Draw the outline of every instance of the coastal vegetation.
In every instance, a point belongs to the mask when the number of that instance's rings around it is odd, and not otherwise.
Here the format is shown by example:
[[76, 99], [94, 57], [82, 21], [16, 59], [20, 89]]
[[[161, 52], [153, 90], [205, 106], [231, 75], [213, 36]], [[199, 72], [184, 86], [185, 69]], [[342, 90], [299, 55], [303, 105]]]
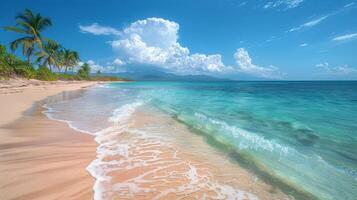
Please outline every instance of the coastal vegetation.
[[[16, 33], [21, 36], [8, 44], [11, 52], [7, 50], [6, 46], [0, 44], [0, 79], [8, 79], [18, 77], [28, 79], [36, 79], [45, 81], [66, 80], [112, 81], [116, 81], [125, 80], [125, 79], [117, 77], [102, 76], [100, 71], [93, 75], [91, 73], [90, 64], [81, 62], [79, 54], [77, 51], [65, 48], [59, 43], [53, 40], [46, 38], [42, 35], [42, 32], [53, 25], [51, 19], [43, 16], [38, 13], [33, 13], [30, 9], [25, 9], [25, 11], [15, 17], [16, 22], [16, 26], [8, 26], [4, 27], [4, 30]], [[22, 56], [26, 59], [22, 59], [13, 53], [20, 48], [22, 51]]]

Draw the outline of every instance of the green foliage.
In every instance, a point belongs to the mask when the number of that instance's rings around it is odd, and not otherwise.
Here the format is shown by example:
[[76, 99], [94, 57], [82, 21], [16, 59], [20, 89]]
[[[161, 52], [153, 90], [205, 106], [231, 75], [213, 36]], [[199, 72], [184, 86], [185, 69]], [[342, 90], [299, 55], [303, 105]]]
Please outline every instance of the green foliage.
[[52, 72], [45, 66], [41, 66], [37, 69], [36, 74], [36, 78], [40, 80], [49, 81], [53, 81], [58, 80], [58, 75]]
[[2, 45], [0, 45], [0, 56], [2, 57], [6, 52], [6, 47]]
[[9, 53], [7, 53], [6, 49], [4, 46], [0, 45], [0, 77], [7, 79], [13, 75], [15, 75], [23, 77], [28, 79], [35, 78], [35, 71], [33, 67], [26, 62], [22, 61], [14, 55]]
[[52, 40], [47, 40], [47, 43], [46, 43], [41, 51], [35, 54], [38, 58], [37, 57], [37, 62], [43, 62], [42, 65], [47, 66], [49, 66], [51, 72], [51, 66], [54, 66], [58, 68], [59, 69], [61, 65], [61, 61], [60, 57], [61, 47], [58, 43]]
[[64, 74], [60, 73], [62, 74], [58, 74], [59, 79], [62, 80], [72, 81], [79, 80], [83, 80], [81, 77], [76, 74]]
[[13, 68], [10, 67], [7, 63], [8, 55], [4, 46], [0, 45], [0, 79], [6, 78], [4, 79], [6, 79], [10, 77], [14, 72], [13, 73]]
[[21, 62], [13, 66], [14, 70], [16, 74], [17, 75], [25, 78], [30, 79], [36, 78], [36, 71], [32, 66], [25, 62]]
[[23, 55], [27, 57], [29, 64], [31, 58], [37, 47], [42, 50], [42, 39], [41, 32], [48, 27], [52, 25], [52, 23], [50, 19], [43, 17], [39, 14], [34, 14], [30, 9], [25, 9], [25, 11], [17, 16], [16, 17], [16, 26], [9, 26], [5, 27], [5, 30], [15, 32], [23, 35], [23, 36], [11, 42], [10, 48], [14, 51], [17, 49], [19, 45], [22, 45], [22, 51]]
[[65, 48], [61, 50], [59, 55], [61, 63], [61, 67], [64, 67], [64, 73], [66, 74], [68, 69], [71, 68], [73, 69], [73, 67], [77, 66], [79, 61], [80, 61], [79, 54], [75, 51], [73, 51]]
[[[59, 44], [51, 40], [45, 40], [45, 44], [41, 33], [43, 30], [52, 25], [51, 19], [43, 17], [39, 14], [34, 13], [30, 10], [26, 9], [24, 12], [15, 17], [16, 25], [5, 27], [5, 30], [15, 32], [23, 36], [11, 42], [10, 47], [14, 52], [18, 47], [22, 46], [22, 52], [25, 57], [27, 57], [27, 61], [23, 61], [13, 54], [7, 52], [5, 46], [0, 45], [0, 79], [18, 76], [29, 79], [34, 78], [45, 81], [64, 80], [77, 80], [100, 81], [126, 81], [128, 80], [116, 77], [101, 76], [103, 75], [99, 69], [95, 76], [90, 76], [90, 66], [86, 63], [78, 70], [77, 74], [67, 74], [67, 69], [72, 69], [77, 66], [80, 60], [79, 54], [75, 51], [64, 48]], [[32, 55], [37, 55], [37, 62], [42, 64], [36, 71], [30, 63]], [[56, 74], [51, 71], [52, 66], [57, 67], [59, 70], [64, 67], [64, 74]]]
[[9, 67], [5, 65], [0, 64], [0, 80], [3, 79], [8, 79], [11, 75], [12, 73], [13, 75], [13, 71], [12, 68]]
[[77, 74], [64, 74], [62, 73], [58, 74], [51, 72], [49, 68], [44, 65], [42, 65], [36, 70], [30, 65], [26, 62], [21, 60], [17, 57], [11, 53], [7, 53], [6, 48], [0, 44], [0, 79], [7, 79], [13, 76], [18, 76], [29, 79], [34, 78], [45, 81], [66, 80], [73, 81], [77, 80], [98, 81], [127, 81], [129, 80], [117, 77], [103, 76], [101, 72], [98, 70], [95, 76], [90, 76], [90, 67], [88, 64], [84, 64], [78, 71]]
[[82, 79], [87, 79], [89, 78], [90, 68], [89, 64], [86, 63], [82, 65], [80, 69], [79, 69], [77, 73], [79, 77], [84, 78]]

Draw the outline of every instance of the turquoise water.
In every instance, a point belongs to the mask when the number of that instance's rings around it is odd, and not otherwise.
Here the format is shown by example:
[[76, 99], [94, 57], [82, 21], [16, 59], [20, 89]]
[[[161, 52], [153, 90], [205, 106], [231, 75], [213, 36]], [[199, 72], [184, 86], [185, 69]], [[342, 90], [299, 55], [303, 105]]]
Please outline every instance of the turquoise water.
[[[94, 113], [97, 121], [103, 120], [119, 106], [139, 101], [146, 105], [154, 106], [203, 135], [214, 139], [219, 142], [221, 146], [227, 146], [235, 152], [272, 176], [296, 187], [311, 193], [320, 199], [355, 199], [357, 195], [357, 82], [201, 82], [197, 83], [179, 82], [133, 82], [131, 83], [113, 83], [102, 87], [89, 90], [79, 99], [72, 100], [68, 107], [52, 105], [56, 109], [67, 109], [67, 115], [60, 118], [74, 122], [78, 129], [88, 130], [90, 126], [95, 131], [105, 127], [105, 124], [93, 125], [92, 117]], [[81, 119], [73, 118], [68, 112], [79, 106], [91, 108], [81, 112]]]

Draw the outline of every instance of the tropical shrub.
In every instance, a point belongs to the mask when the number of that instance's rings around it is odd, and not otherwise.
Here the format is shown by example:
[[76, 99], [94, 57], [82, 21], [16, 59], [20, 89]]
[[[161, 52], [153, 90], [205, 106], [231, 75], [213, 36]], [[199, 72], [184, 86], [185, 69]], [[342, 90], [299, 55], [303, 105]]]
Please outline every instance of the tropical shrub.
[[27, 79], [31, 79], [36, 78], [36, 70], [30, 65], [25, 62], [20, 61], [22, 62], [16, 63], [13, 67], [13, 68], [16, 74], [17, 75]]
[[78, 80], [82, 80], [81, 76], [80, 78], [79, 75], [75, 74], [66, 74], [60, 73], [59, 75], [58, 73], [58, 78], [61, 80], [66, 80], [71, 81]]
[[5, 46], [0, 45], [0, 78], [8, 78], [14, 73], [12, 68], [8, 65], [6, 59], [7, 61], [7, 54]]
[[43, 65], [39, 67], [36, 72], [36, 78], [40, 80], [49, 81], [53, 81], [58, 80], [58, 76], [54, 73], [50, 71], [51, 70], [46, 67], [46, 66]]
[[13, 75], [13, 71], [12, 68], [8, 67], [9, 66], [3, 65], [1, 62], [0, 64], [0, 79], [8, 79], [11, 75], [12, 73]]
[[0, 46], [0, 77], [7, 79], [8, 78], [15, 75], [18, 76], [29, 79], [37, 77], [36, 76], [36, 72], [34, 68], [26, 62], [23, 61], [14, 55], [10, 53], [7, 52], [5, 47], [1, 45]]

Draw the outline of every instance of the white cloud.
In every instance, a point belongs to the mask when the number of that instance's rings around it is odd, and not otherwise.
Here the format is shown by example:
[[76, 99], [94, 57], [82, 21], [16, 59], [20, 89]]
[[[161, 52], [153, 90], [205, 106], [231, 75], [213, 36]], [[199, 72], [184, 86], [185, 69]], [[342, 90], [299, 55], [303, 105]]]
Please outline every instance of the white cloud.
[[99, 64], [92, 60], [88, 60], [86, 63], [90, 66], [91, 70], [91, 73], [95, 73], [99, 70], [103, 73], [119, 73], [127, 71], [123, 68], [122, 67], [123, 63], [122, 62], [121, 64], [119, 59], [116, 59], [112, 62], [108, 62], [107, 65], [104, 66]]
[[240, 7], [243, 6], [247, 5], [247, 2], [241, 2], [239, 5]]
[[121, 66], [126, 64], [126, 63], [118, 58], [117, 58], [111, 63], [112, 65]]
[[314, 65], [317, 67], [327, 69], [329, 67], [329, 63], [327, 62], [323, 62], [325, 63], [321, 63]]
[[118, 52], [119, 58], [126, 63], [138, 63], [154, 65], [179, 73], [188, 74], [210, 72], [222, 72], [230, 69], [224, 65], [219, 54], [208, 55], [199, 53], [191, 54], [188, 48], [182, 46], [178, 41], [179, 35], [178, 36], [179, 25], [175, 22], [159, 18], [147, 18], [147, 19], [136, 21], [122, 31], [119, 39], [111, 42], [113, 49]]
[[264, 6], [265, 9], [271, 8], [275, 8], [282, 7], [285, 9], [295, 8], [302, 4], [305, 1], [303, 0], [277, 0], [275, 1], [271, 1], [267, 2]]
[[92, 60], [88, 60], [87, 62], [82, 62], [82, 61], [78, 63], [78, 66], [74, 68], [75, 73], [76, 72], [80, 69], [83, 64], [87, 63], [90, 67], [91, 74], [92, 73], [96, 73], [99, 69], [102, 72], [109, 72], [111, 71], [111, 67], [109, 66], [103, 66], [99, 64]]
[[[277, 68], [272, 66], [266, 67], [262, 67], [252, 64], [248, 53], [242, 48], [238, 49], [235, 55], [238, 66], [229, 66], [224, 64], [220, 54], [215, 54], [191, 53], [187, 47], [183, 47], [178, 41], [179, 37], [178, 33], [180, 25], [175, 22], [160, 18], [147, 18], [147, 19], [135, 21], [123, 30], [116, 30], [114, 35], [118, 36], [118, 39], [108, 42], [117, 53], [117, 57], [114, 61], [107, 63], [108, 66], [104, 67], [92, 62], [87, 62], [96, 70], [104, 70], [109, 67], [117, 67], [125, 65], [136, 64], [152, 65], [179, 74], [202, 74], [225, 73], [238, 73], [240, 72], [267, 78], [279, 78], [280, 74]], [[94, 32], [93, 30], [89, 33], [98, 34], [104, 34], [105, 31]], [[106, 30], [112, 30], [109, 26]], [[102, 27], [97, 24], [96, 27]]]
[[102, 66], [96, 63], [92, 60], [88, 60], [87, 63], [90, 67], [92, 73], [93, 72], [97, 72], [99, 70], [103, 72], [105, 68]]
[[238, 48], [235, 54], [234, 55], [235, 59], [240, 71], [247, 74], [256, 75], [267, 78], [281, 78], [281, 73], [279, 72], [277, 67], [272, 66], [264, 67], [258, 66], [252, 63], [252, 60], [249, 55], [247, 51], [243, 48]]
[[339, 36], [332, 39], [334, 41], [343, 41], [348, 40], [357, 39], [357, 32], [355, 33], [353, 33]]
[[345, 5], [344, 8], [347, 8], [352, 6], [355, 5], [355, 2], [351, 2], [351, 3]]
[[329, 16], [323, 16], [319, 18], [308, 22], [302, 25], [302, 27], [310, 27], [314, 26], [318, 24], [327, 18]]
[[79, 25], [80, 31], [84, 33], [90, 33], [96, 35], [119, 35], [120, 33], [121, 32], [111, 27], [101, 26], [99, 24], [95, 23], [92, 24], [88, 26], [85, 26]]
[[329, 66], [329, 63], [327, 62], [322, 63], [318, 64], [315, 66], [324, 70], [328, 73], [338, 75], [346, 75], [354, 73], [357, 73], [357, 68], [350, 67], [347, 65], [338, 66], [334, 67]]
[[293, 28], [288, 31], [288, 32], [292, 32], [300, 30], [300, 29], [312, 27], [317, 25], [323, 21], [324, 20], [328, 18], [328, 15], [324, 15], [326, 16], [323, 16], [314, 20], [307, 22], [299, 26]]
[[266, 40], [266, 42], [270, 42], [281, 39], [280, 37], [275, 36], [271, 36], [270, 38]]
[[305, 47], [309, 45], [306, 43], [301, 44], [299, 46], [301, 47]]
[[285, 32], [292, 32], [297, 31], [304, 28], [307, 28], [315, 26], [319, 24], [323, 21], [334, 16], [346, 11], [350, 9], [355, 3], [353, 2], [351, 3], [350, 3], [341, 8], [331, 12], [325, 15], [310, 21], [303, 24], [299, 26], [292, 28]]

